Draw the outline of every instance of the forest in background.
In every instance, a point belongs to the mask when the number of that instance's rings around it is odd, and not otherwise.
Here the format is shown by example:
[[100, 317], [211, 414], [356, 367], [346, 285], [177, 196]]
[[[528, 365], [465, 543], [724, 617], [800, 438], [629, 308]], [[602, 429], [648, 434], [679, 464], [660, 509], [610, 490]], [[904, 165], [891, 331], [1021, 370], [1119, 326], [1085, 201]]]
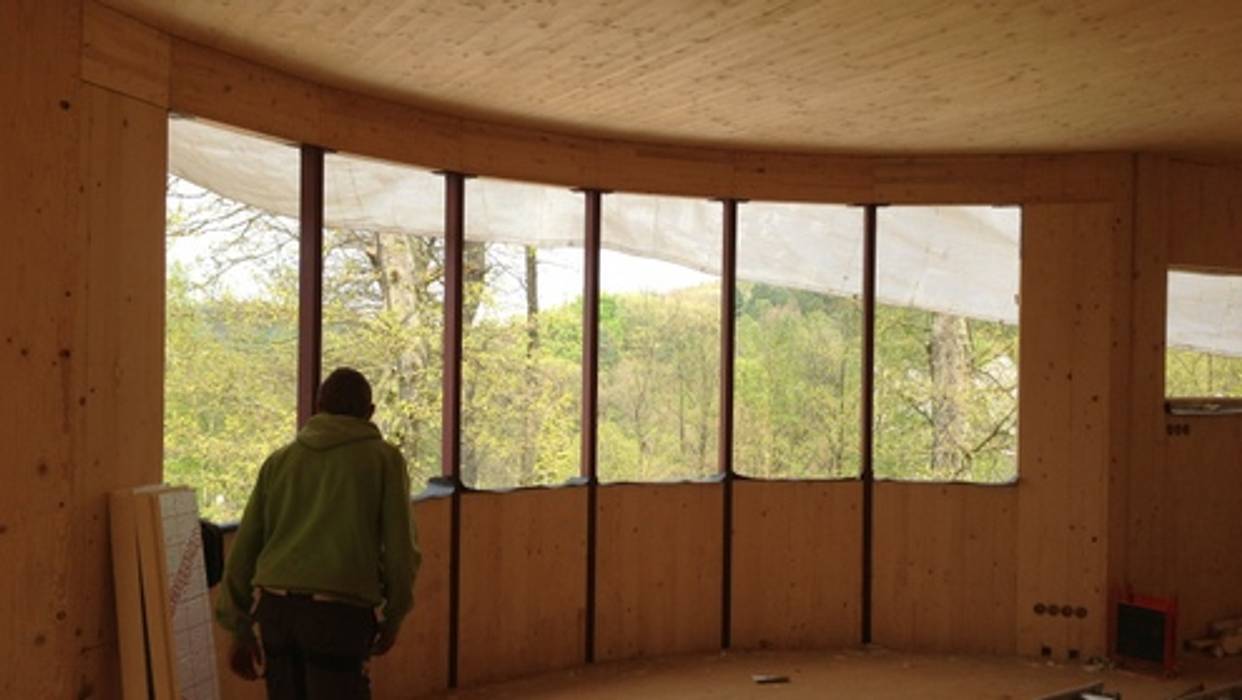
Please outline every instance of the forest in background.
[[[296, 224], [171, 178], [168, 214], [168, 245], [198, 245], [192, 260], [170, 258], [168, 277], [165, 412], [165, 479], [197, 487], [204, 516], [221, 522], [238, 518], [263, 458], [294, 436], [297, 339]], [[539, 278], [544, 252], [533, 247], [467, 241], [465, 252], [462, 473], [466, 485], [486, 489], [559, 484], [579, 475], [582, 297], [540, 309]], [[1016, 478], [1018, 330], [1015, 326], [881, 304], [876, 319], [876, 473], [878, 478], [1001, 483]], [[860, 300], [741, 281], [737, 289], [734, 462], [738, 473], [761, 478], [852, 478], [859, 474]], [[717, 471], [720, 284], [710, 281], [669, 292], [602, 293], [600, 302], [599, 471], [601, 481], [663, 481], [708, 477]], [[440, 472], [440, 427], [443, 243], [439, 238], [391, 232], [333, 229], [325, 231], [324, 368], [352, 365], [373, 380], [379, 428], [406, 454], [415, 491]], [[1242, 375], [1239, 361], [1219, 358], [1206, 369], [1199, 353], [1169, 354], [1173, 382], [1215, 382], [1222, 371]]]

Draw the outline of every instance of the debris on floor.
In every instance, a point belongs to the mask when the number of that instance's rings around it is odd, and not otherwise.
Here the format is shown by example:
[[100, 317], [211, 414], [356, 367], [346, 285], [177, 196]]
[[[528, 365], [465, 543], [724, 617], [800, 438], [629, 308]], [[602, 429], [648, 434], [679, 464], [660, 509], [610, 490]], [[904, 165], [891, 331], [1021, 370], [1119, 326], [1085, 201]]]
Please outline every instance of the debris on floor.
[[1083, 665], [1083, 669], [1089, 672], [1096, 673], [1113, 669], [1115, 665], [1112, 660], [1104, 657], [1093, 656]]
[[1120, 700], [1121, 693], [1111, 693], [1104, 691], [1104, 682], [1096, 682], [1087, 685], [1071, 688], [1042, 696], [1036, 700]]
[[1183, 700], [1242, 700], [1242, 682], [1213, 688], [1185, 695], [1176, 696]]
[[1187, 649], [1208, 653], [1218, 658], [1242, 653], [1242, 617], [1235, 617], [1212, 622], [1209, 626], [1210, 634], [1203, 638], [1188, 640], [1185, 645]]
[[758, 684], [771, 684], [790, 683], [790, 676], [774, 674], [752, 674], [752, 680]]

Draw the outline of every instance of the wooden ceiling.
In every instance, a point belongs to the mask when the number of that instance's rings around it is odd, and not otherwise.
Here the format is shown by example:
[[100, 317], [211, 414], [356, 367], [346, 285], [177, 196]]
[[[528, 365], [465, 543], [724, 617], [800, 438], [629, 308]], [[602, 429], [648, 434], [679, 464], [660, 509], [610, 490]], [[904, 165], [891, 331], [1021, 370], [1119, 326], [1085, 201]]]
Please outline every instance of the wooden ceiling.
[[440, 111], [579, 134], [629, 137], [653, 141], [785, 150], [884, 153], [991, 153], [1145, 149], [1193, 153], [1242, 154], [1242, 5], [1235, 0], [785, 0], [369, 0], [105, 0], [109, 5], [171, 33], [317, 81]]

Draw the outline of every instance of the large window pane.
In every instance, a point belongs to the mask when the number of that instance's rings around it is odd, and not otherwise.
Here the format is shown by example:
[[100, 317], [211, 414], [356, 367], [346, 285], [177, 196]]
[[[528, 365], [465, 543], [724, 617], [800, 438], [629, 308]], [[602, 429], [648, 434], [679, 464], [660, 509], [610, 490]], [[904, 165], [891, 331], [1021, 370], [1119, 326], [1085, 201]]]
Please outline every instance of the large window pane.
[[598, 473], [601, 481], [697, 479], [717, 472], [721, 204], [702, 200], [618, 194], [604, 197], [601, 268]]
[[1175, 398], [1242, 398], [1242, 274], [1208, 273], [1185, 271], [1169, 271], [1168, 279], [1166, 378], [1166, 397]]
[[861, 292], [863, 224], [862, 209], [840, 206], [746, 203], [739, 208], [734, 417], [734, 469], [741, 475], [766, 478], [839, 478], [858, 476], [860, 462]]
[[1017, 208], [969, 207], [895, 207], [881, 209], [878, 222], [875, 393], [875, 471], [877, 478], [912, 480], [1006, 482], [1017, 478], [1018, 315], [1020, 212]]
[[413, 491], [421, 490], [429, 478], [440, 475], [441, 430], [444, 226], [444, 178], [425, 170], [339, 154], [325, 155], [325, 213], [323, 319], [323, 370], [325, 375], [337, 366], [350, 366], [364, 373], [372, 383], [376, 408], [374, 420], [387, 439], [397, 445], [406, 457]]
[[293, 437], [296, 423], [297, 329], [297, 274], [299, 151], [286, 145], [187, 119], [170, 122], [170, 170], [167, 200], [167, 276], [164, 457], [166, 481], [197, 488], [203, 516], [219, 522], [238, 520], [264, 457]]
[[583, 270], [583, 197], [567, 189], [484, 179], [467, 181], [463, 321], [462, 480], [468, 487], [490, 489], [562, 483], [580, 474], [581, 350]]

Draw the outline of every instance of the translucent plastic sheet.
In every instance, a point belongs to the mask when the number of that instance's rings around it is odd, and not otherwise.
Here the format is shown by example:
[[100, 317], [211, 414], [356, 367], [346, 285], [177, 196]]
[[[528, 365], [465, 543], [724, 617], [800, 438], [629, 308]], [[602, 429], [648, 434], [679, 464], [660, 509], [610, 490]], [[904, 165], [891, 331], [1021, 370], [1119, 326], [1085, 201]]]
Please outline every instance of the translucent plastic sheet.
[[[903, 251], [888, 256], [880, 274], [881, 303], [909, 306], [985, 320], [1016, 323], [1019, 270], [1014, 265], [993, 263], [1017, 258], [1020, 209], [985, 207], [908, 207], [886, 218], [887, 249]], [[170, 172], [223, 195], [285, 216], [298, 216], [297, 182], [285, 178], [298, 152], [283, 145], [194, 120], [178, 119], [171, 123]], [[768, 215], [748, 218], [748, 225], [761, 226], [765, 247], [746, 256], [738, 271], [740, 279], [840, 295], [857, 293], [862, 262], [854, 255], [834, 257], [810, 254], [815, 248], [842, 249], [831, 241], [857, 237], [858, 216], [846, 209], [791, 205], [769, 209]], [[428, 189], [408, 185], [410, 168], [357, 157], [339, 156], [325, 186], [327, 226], [402, 231], [431, 236], [442, 236], [441, 206], [430, 206]], [[654, 197], [643, 206], [638, 198], [624, 207], [607, 205], [618, 194], [606, 196], [603, 214], [609, 249], [663, 260], [711, 274], [719, 274], [719, 219], [701, 220], [715, 208], [666, 208]], [[580, 237], [566, 238], [565, 231], [579, 231], [582, 212], [578, 199], [546, 195], [548, 189], [492, 180], [471, 180], [468, 187], [486, 188], [487, 211], [468, 213], [471, 240], [550, 246], [581, 246]], [[1221, 354], [1242, 356], [1242, 277], [1197, 275], [1171, 278], [1169, 294], [1169, 345]]]

